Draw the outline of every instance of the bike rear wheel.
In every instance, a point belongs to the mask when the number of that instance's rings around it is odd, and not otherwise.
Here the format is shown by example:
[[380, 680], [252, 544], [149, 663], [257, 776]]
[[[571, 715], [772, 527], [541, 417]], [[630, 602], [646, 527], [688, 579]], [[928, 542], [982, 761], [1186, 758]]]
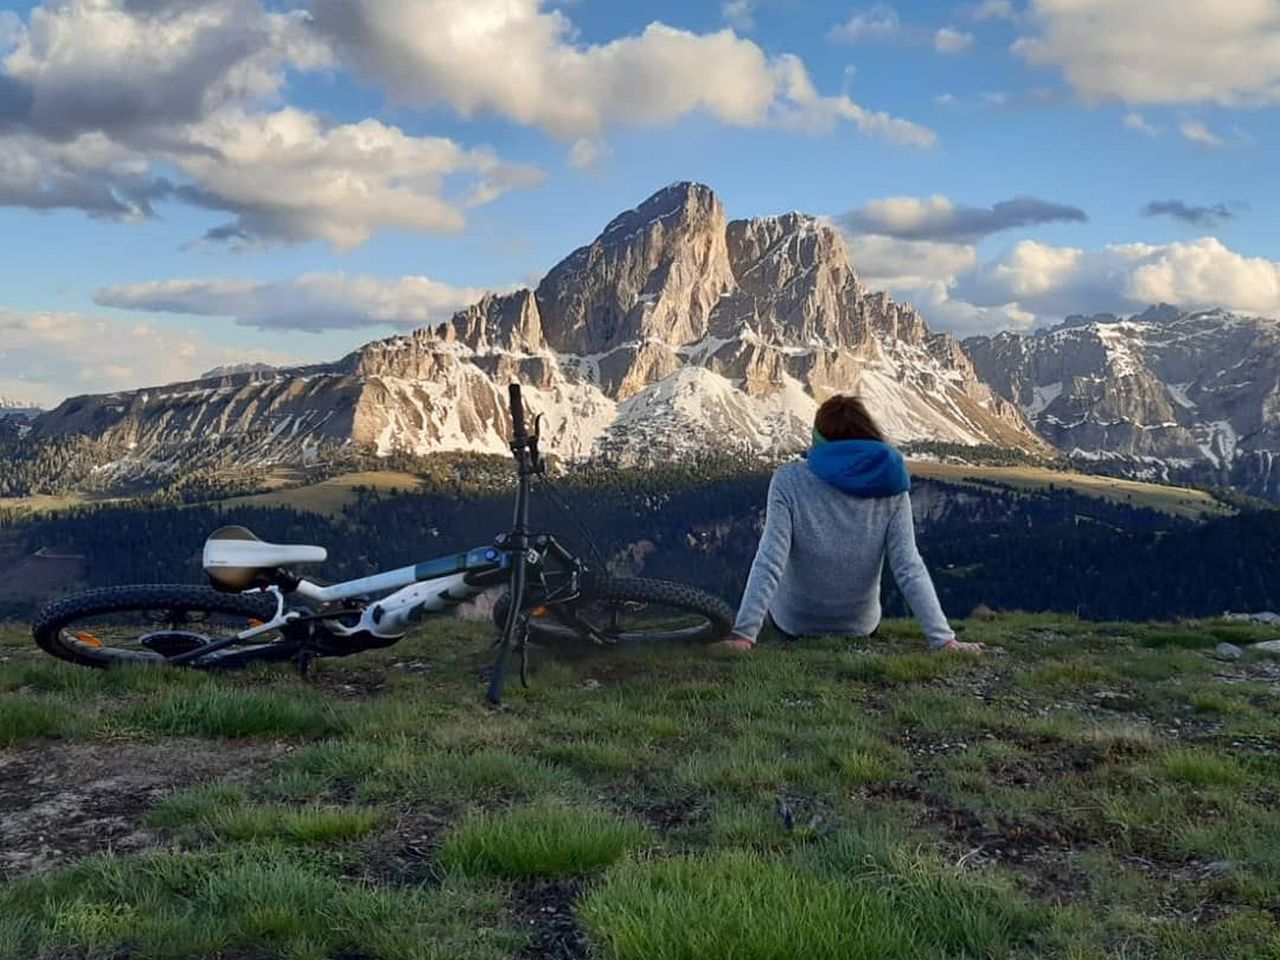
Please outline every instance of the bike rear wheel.
[[[65, 597], [41, 609], [32, 625], [35, 641], [46, 653], [78, 665], [102, 668], [125, 664], [166, 664], [169, 658], [204, 644], [232, 636], [249, 627], [269, 621], [275, 614], [275, 600], [261, 595], [221, 593], [202, 586], [161, 584], [101, 588]], [[208, 655], [189, 665], [201, 668], [241, 666], [255, 661], [284, 659], [296, 653], [297, 645], [282, 639], [278, 633], [267, 633]]]
[[[585, 640], [592, 642], [635, 644], [650, 643], [708, 643], [727, 637], [732, 627], [733, 611], [723, 600], [709, 593], [680, 583], [642, 578], [601, 578], [585, 586], [579, 596], [572, 600], [543, 606], [533, 601], [527, 617], [530, 638], [535, 641]], [[500, 628], [505, 625], [511, 597], [504, 595], [494, 607], [494, 621]]]

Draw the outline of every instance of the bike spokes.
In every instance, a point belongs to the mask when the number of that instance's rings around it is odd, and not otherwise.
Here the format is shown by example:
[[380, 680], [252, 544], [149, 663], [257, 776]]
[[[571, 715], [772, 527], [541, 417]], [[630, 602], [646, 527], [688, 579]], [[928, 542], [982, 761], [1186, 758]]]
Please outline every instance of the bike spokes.
[[711, 639], [714, 628], [705, 615], [665, 603], [608, 599], [576, 604], [564, 612], [569, 616], [558, 616], [550, 611], [542, 617], [530, 617], [535, 636], [554, 636], [559, 633], [576, 636], [586, 633], [600, 643], [633, 642], [660, 637], [665, 640], [694, 642]]
[[251, 618], [235, 614], [193, 610], [182, 606], [133, 611], [127, 610], [87, 614], [61, 626], [58, 632], [59, 641], [73, 652], [125, 661], [160, 662], [235, 635], [249, 628], [253, 622]]

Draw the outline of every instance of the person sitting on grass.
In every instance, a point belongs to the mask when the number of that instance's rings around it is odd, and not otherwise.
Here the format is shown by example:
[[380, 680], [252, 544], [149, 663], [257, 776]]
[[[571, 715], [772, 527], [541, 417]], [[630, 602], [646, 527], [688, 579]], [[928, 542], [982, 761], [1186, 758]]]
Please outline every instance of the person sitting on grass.
[[767, 618], [785, 639], [821, 635], [870, 636], [881, 621], [881, 574], [886, 556], [898, 586], [934, 649], [981, 653], [983, 644], [959, 642], [948, 623], [916, 545], [909, 491], [910, 481], [902, 455], [890, 445], [859, 397], [835, 394], [820, 406], [815, 419], [812, 447], [805, 462], [787, 463], [774, 472], [768, 492], [766, 521], [732, 634], [722, 645], [735, 649], [751, 650]]

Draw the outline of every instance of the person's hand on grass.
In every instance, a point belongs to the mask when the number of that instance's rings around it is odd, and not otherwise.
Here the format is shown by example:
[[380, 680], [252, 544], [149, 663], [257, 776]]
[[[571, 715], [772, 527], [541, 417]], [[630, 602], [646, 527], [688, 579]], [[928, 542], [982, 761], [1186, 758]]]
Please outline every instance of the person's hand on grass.
[[749, 651], [755, 647], [755, 641], [741, 635], [735, 634], [717, 644], [718, 648], [745, 652]]
[[985, 644], [978, 642], [964, 642], [957, 640], [954, 636], [943, 644], [936, 648], [939, 651], [960, 652], [970, 654], [980, 654], [986, 651]]

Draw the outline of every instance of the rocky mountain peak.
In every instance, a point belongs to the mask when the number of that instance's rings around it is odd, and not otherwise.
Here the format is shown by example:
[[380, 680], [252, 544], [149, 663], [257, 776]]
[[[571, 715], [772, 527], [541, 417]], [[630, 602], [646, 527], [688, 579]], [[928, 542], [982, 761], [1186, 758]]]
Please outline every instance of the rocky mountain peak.
[[232, 445], [250, 459], [277, 463], [326, 441], [423, 454], [446, 449], [501, 453], [507, 449], [506, 384], [517, 380], [526, 386], [529, 410], [545, 415], [542, 434], [547, 451], [570, 458], [600, 455], [629, 459], [669, 460], [711, 452], [790, 453], [806, 445], [816, 404], [834, 392], [858, 392], [867, 398], [891, 438], [1045, 449], [1013, 405], [990, 392], [952, 336], [932, 334], [914, 308], [862, 287], [840, 231], [824, 220], [797, 212], [728, 222], [721, 202], [705, 184], [672, 183], [610, 221], [597, 237], [552, 268], [536, 288], [486, 296], [442, 324], [368, 344], [333, 364], [232, 376], [118, 396], [70, 400], [38, 422], [40, 434], [81, 432], [117, 441], [146, 463], [173, 459], [185, 444]]
[[698, 340], [706, 334], [709, 318], [721, 295], [734, 285], [725, 243], [725, 215], [722, 205], [709, 188], [695, 183], [677, 183], [661, 190], [632, 210], [615, 217], [592, 243], [575, 251], [547, 274], [534, 292], [547, 345], [558, 351], [586, 355], [602, 354], [629, 342], [656, 340], [675, 348]]
[[[1101, 324], [1109, 324], [1118, 322], [1122, 319], [1114, 313], [1098, 313], [1093, 315], [1077, 314], [1069, 315], [1058, 324], [1033, 330], [1033, 335], [1046, 335], [1055, 333], [1061, 330], [1078, 328]], [[1018, 331], [1005, 331], [996, 336], [1022, 336]]]
[[258, 362], [243, 363], [217, 366], [201, 373], [198, 378], [199, 380], [214, 379], [245, 374], [262, 373], [269, 373], [277, 369], [274, 365]]
[[1131, 319], [1140, 322], [1169, 322], [1177, 319], [1185, 313], [1181, 308], [1165, 303], [1160, 303], [1148, 307]]
[[748, 305], [755, 331], [771, 343], [802, 345], [853, 346], [865, 339], [867, 331], [857, 308], [863, 292], [852, 267], [844, 239], [836, 228], [814, 217], [794, 212], [780, 216], [733, 221], [726, 227], [729, 256], [737, 287]]
[[1060, 449], [1135, 476], [1239, 487], [1262, 496], [1280, 496], [1280, 322], [1217, 310], [1187, 312], [1163, 303], [1126, 319], [1109, 314], [1073, 318], [1035, 336], [1006, 333], [964, 341], [979, 377], [1019, 407], [1042, 435]]
[[670, 184], [647, 198], [636, 207], [618, 215], [603, 228], [596, 242], [608, 245], [623, 244], [636, 234], [656, 223], [664, 223], [667, 230], [675, 230], [685, 226], [696, 228], [697, 224], [723, 222], [723, 208], [711, 188], [697, 182], [683, 181]]

